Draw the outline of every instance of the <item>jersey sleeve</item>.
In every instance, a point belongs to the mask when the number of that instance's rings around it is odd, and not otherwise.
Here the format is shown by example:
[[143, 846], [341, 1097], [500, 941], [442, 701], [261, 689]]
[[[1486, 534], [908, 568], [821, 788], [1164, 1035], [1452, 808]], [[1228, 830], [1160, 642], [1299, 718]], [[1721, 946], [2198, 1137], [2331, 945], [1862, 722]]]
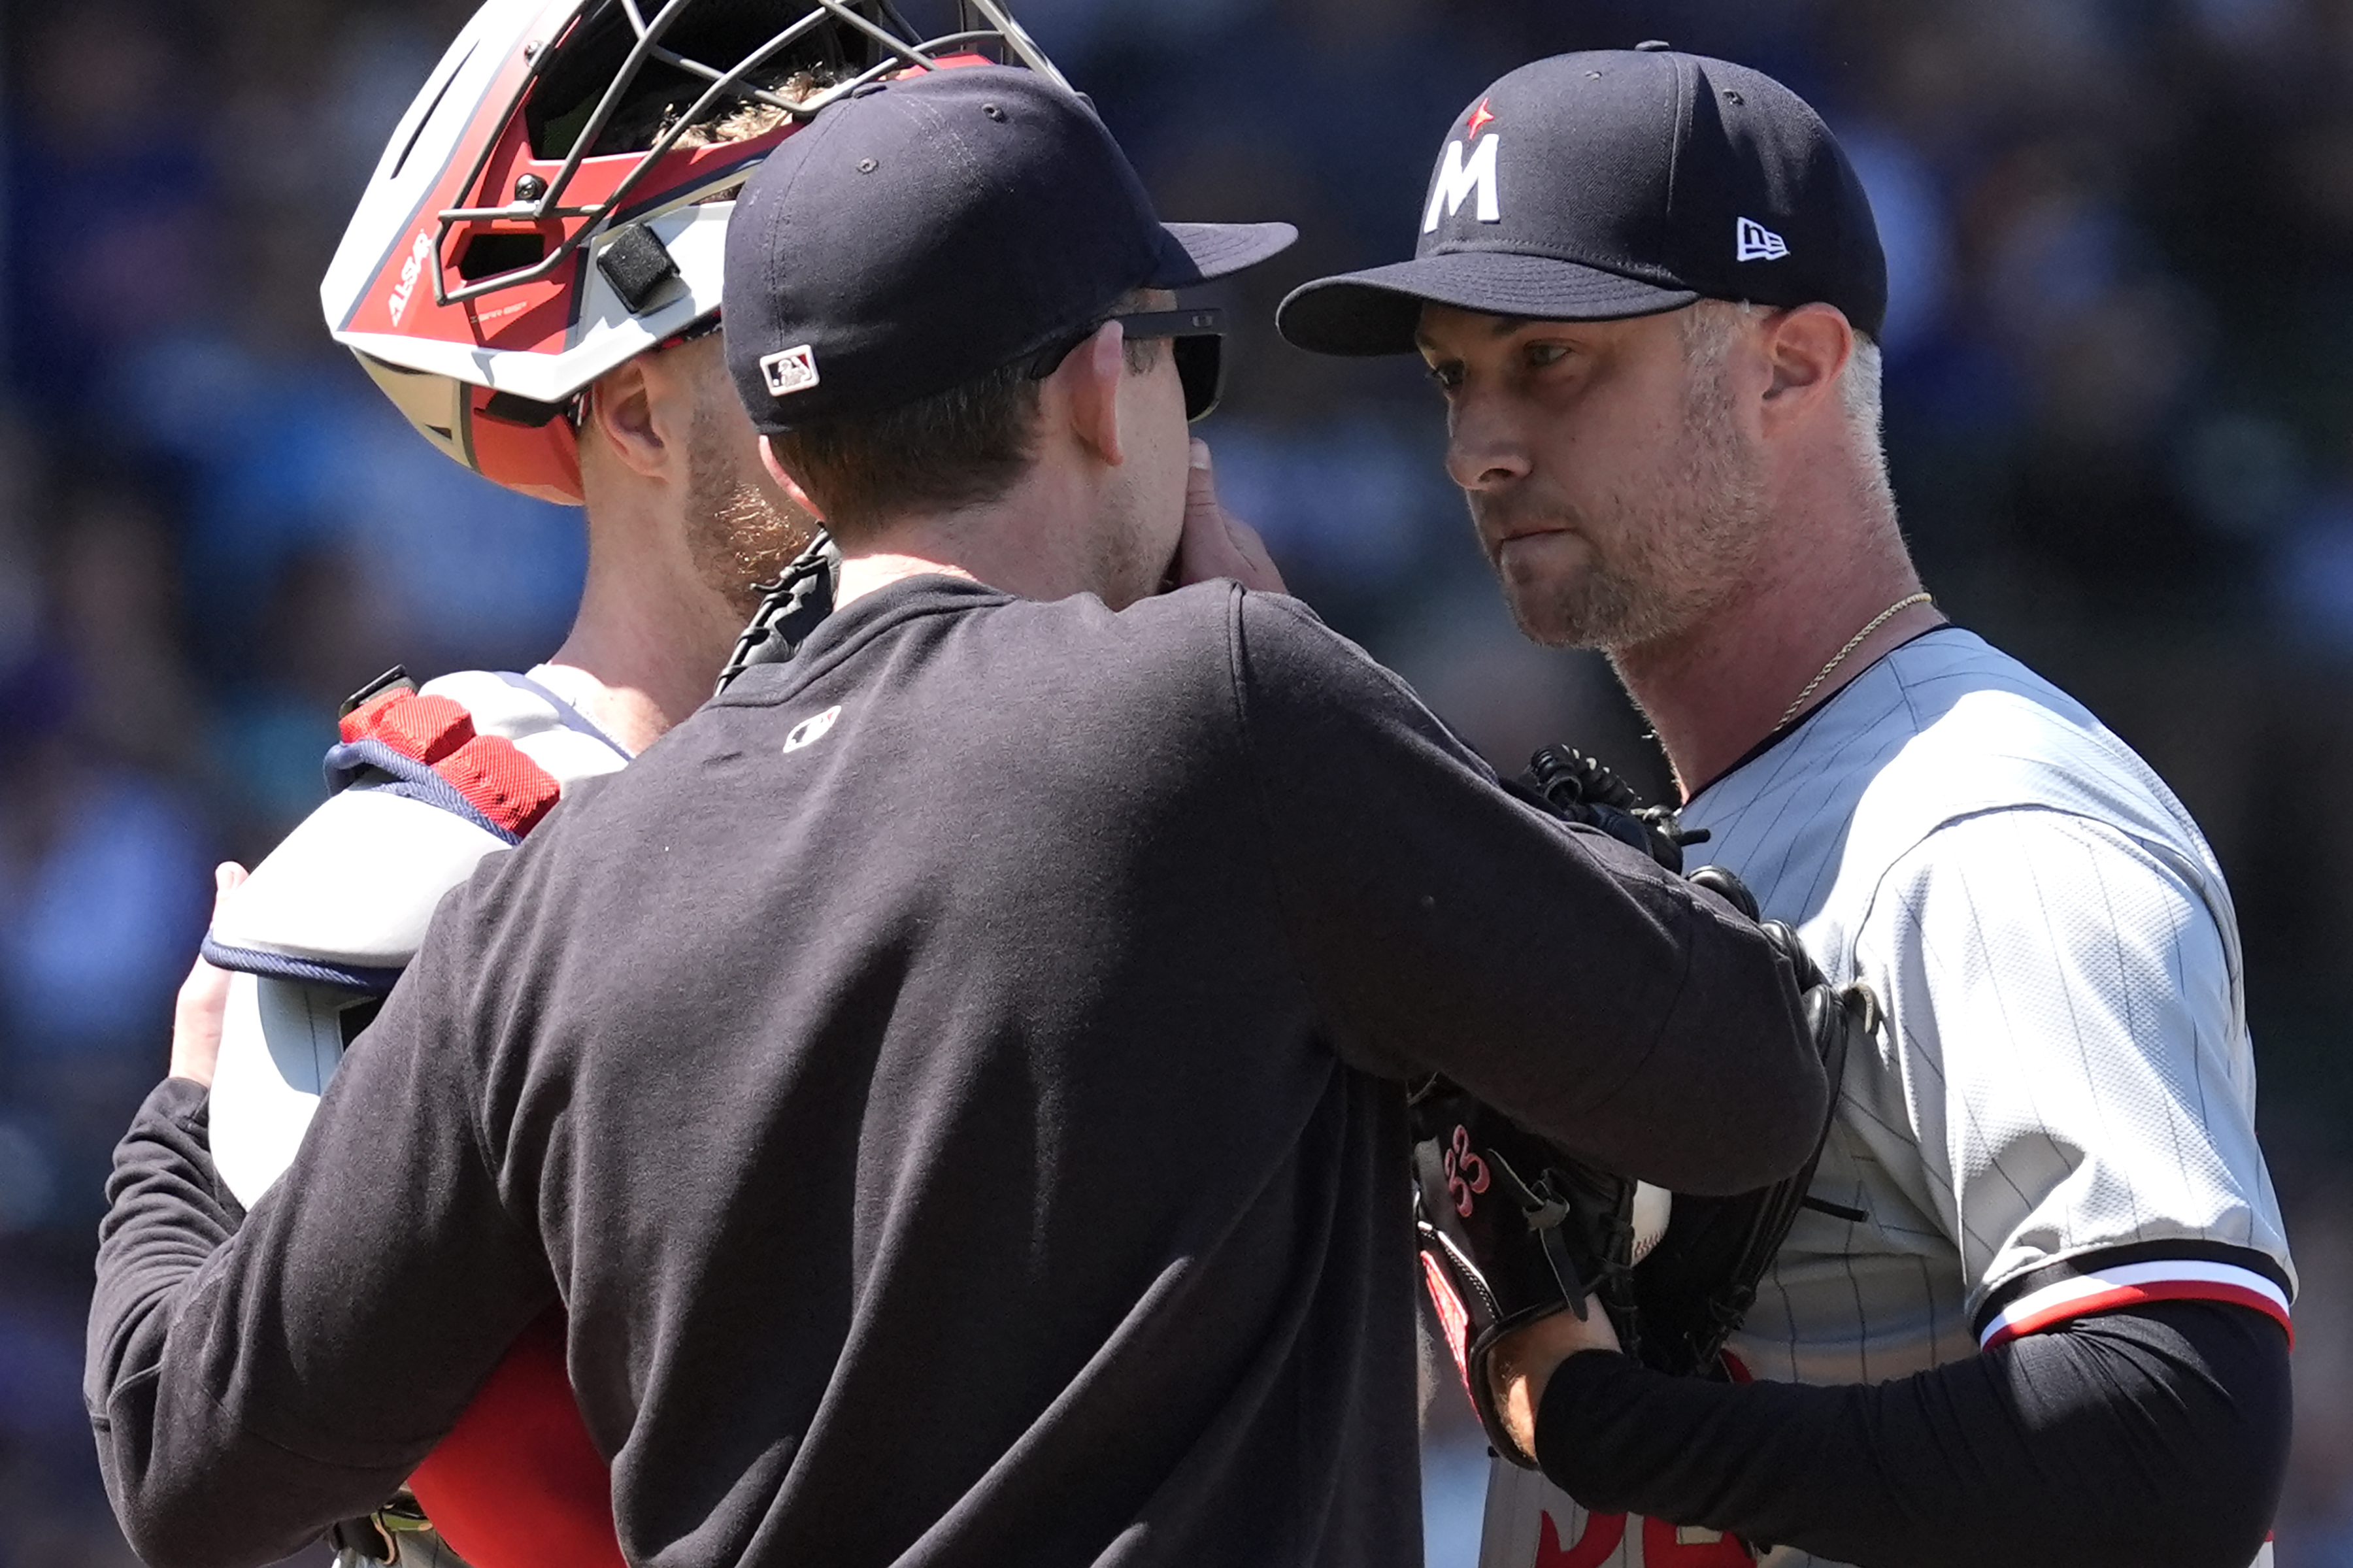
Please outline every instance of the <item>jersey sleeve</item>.
[[1485, 1100], [1602, 1165], [1685, 1191], [1727, 1193], [1759, 1185], [1795, 1167], [1811, 1148], [1827, 1087], [1799, 1017], [1792, 978], [1753, 923], [1607, 836], [1567, 825], [1516, 798], [1394, 678], [1290, 599], [1235, 595], [1237, 683], [1255, 790], [1254, 814], [1273, 865], [1281, 925], [1330, 1043], [1345, 1060], [1394, 1077], [1442, 1072]]
[[2234, 947], [2189, 862], [2119, 828], [2060, 810], [2010, 808], [1946, 824], [1893, 865], [1856, 938], [1857, 969], [1882, 989], [1891, 1022], [1883, 1047], [1901, 1081], [1935, 1199], [1961, 1258], [1975, 1332], [1982, 1348], [2093, 1312], [2158, 1300], [2210, 1300], [2253, 1307], [2286, 1325], [2295, 1280], [2254, 1126], [2254, 1079]]
[[478, 1018], [480, 922], [460, 916], [457, 933], [437, 925], [423, 957], [328, 1086], [287, 1177], [234, 1228], [216, 1198], [193, 1085], [173, 1079], [158, 1089], [118, 1151], [97, 1268], [85, 1390], [110, 1494], [131, 1538], [151, 1562], [222, 1565], [275, 1560], [331, 1523], [375, 1509], [448, 1431], [518, 1334], [556, 1298], [530, 1208], [504, 1188], [485, 1135]]

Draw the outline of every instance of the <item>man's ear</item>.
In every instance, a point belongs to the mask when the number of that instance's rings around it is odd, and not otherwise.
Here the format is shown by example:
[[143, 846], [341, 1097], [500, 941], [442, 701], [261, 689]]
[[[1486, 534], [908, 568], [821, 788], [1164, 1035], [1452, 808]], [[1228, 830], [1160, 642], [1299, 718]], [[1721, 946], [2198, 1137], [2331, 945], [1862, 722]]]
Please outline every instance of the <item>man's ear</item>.
[[1072, 351], [1048, 381], [1049, 397], [1059, 396], [1066, 406], [1069, 429], [1074, 439], [1108, 467], [1123, 465], [1125, 456], [1120, 419], [1119, 393], [1126, 374], [1123, 329], [1118, 322], [1108, 322]]
[[685, 428], [675, 404], [679, 389], [650, 355], [640, 354], [598, 378], [588, 389], [586, 426], [596, 432], [623, 465], [649, 479], [665, 479], [686, 461]]
[[824, 519], [822, 511], [810, 498], [794, 476], [786, 469], [777, 457], [767, 435], [763, 434], [757, 437], [762, 464], [793, 503], [802, 509], [809, 517], [821, 524]]
[[1833, 306], [1817, 303], [1801, 306], [1779, 313], [1766, 324], [1760, 345], [1771, 374], [1763, 401], [1762, 415], [1767, 430], [1794, 424], [1834, 396], [1838, 378], [1854, 352], [1855, 336], [1844, 315]]

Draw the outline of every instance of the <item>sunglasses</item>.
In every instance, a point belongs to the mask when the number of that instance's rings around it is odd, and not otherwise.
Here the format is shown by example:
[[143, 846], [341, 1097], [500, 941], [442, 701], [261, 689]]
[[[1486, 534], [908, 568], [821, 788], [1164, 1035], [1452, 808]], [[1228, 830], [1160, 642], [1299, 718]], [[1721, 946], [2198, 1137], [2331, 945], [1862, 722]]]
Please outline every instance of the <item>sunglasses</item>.
[[1121, 323], [1126, 340], [1168, 339], [1184, 394], [1187, 421], [1198, 421], [1216, 408], [1222, 391], [1222, 309], [1198, 308], [1187, 310], [1114, 315], [1094, 324], [1067, 341], [1039, 354], [1028, 371], [1031, 379], [1041, 380], [1052, 374], [1074, 350], [1109, 321]]

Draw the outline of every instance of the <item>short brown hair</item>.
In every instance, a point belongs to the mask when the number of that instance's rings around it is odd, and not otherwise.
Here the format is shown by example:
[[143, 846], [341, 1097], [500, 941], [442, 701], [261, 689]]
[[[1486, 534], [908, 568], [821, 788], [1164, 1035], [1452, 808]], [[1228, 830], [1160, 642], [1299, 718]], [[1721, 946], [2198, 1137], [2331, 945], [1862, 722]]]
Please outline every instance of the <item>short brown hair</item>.
[[[1034, 458], [1040, 392], [1029, 358], [986, 373], [952, 389], [871, 416], [824, 422], [768, 437], [779, 463], [798, 480], [836, 540], [853, 541], [897, 515], [987, 505], [1005, 496], [1026, 472]], [[1124, 358], [1129, 374], [1145, 374], [1157, 361], [1161, 346], [1152, 339], [1126, 342]], [[1105, 317], [1135, 310], [1145, 295], [1137, 289], [1105, 310]]]

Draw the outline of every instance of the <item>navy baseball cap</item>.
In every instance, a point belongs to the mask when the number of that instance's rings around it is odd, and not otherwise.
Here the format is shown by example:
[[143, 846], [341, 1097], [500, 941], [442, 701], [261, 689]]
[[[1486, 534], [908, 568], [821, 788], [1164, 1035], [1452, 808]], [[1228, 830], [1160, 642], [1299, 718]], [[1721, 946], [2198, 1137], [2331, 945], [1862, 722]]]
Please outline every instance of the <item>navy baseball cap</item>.
[[773, 152], [744, 184], [728, 226], [723, 294], [728, 368], [756, 428], [771, 434], [842, 417], [872, 415], [948, 389], [1043, 351], [1103, 321], [1124, 294], [1141, 287], [1176, 289], [1233, 272], [1278, 253], [1297, 237], [1290, 225], [1161, 224], [1134, 169], [1086, 100], [1033, 72], [1013, 67], [976, 66], [928, 71], [864, 89], [829, 106]]
[[1657, 313], [1707, 298], [1786, 307], [1819, 301], [1837, 306], [1858, 331], [1876, 336], [1886, 314], [1886, 268], [1869, 201], [1849, 162], [1816, 112], [1780, 83], [1746, 67], [1648, 45], [1634, 50], [1580, 52], [1529, 63], [1499, 79], [1456, 120], [1426, 195], [1415, 259], [1307, 283], [1282, 301], [1277, 325], [1291, 342], [1317, 353], [1366, 355], [1411, 352], [1421, 305], [1432, 301], [1482, 313], [1549, 320], [1611, 320]]

